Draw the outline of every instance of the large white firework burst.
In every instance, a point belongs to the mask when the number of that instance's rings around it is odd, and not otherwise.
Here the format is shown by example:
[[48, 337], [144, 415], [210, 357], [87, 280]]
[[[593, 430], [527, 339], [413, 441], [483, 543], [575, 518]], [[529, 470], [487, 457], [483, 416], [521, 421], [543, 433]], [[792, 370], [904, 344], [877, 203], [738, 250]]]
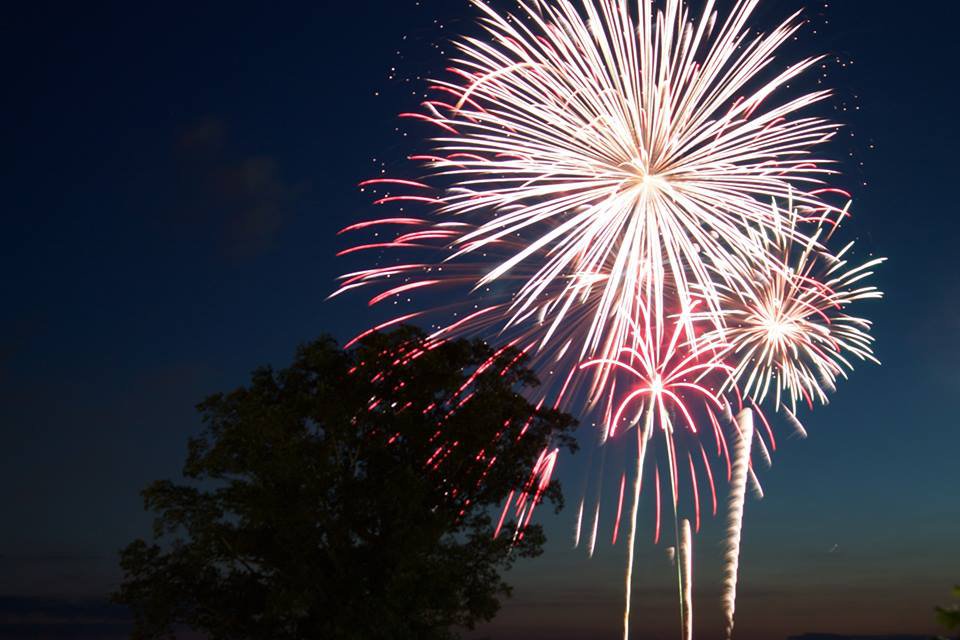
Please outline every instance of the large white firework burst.
[[467, 39], [461, 43], [457, 71], [462, 82], [437, 83], [459, 98], [452, 109], [436, 108], [435, 121], [458, 133], [437, 140], [439, 153], [453, 159], [433, 162], [433, 170], [455, 180], [456, 188], [442, 198], [446, 215], [482, 214], [486, 218], [456, 241], [460, 254], [476, 252], [514, 234], [526, 238], [527, 245], [483, 274], [480, 284], [492, 282], [544, 250], [548, 256], [518, 289], [511, 306], [516, 318], [542, 302], [541, 294], [559, 280], [565, 280], [565, 294], [550, 296], [554, 324], [559, 324], [572, 303], [584, 294], [581, 274], [605, 274], [591, 329], [585, 337], [586, 352], [621, 346], [629, 330], [620, 319], [635, 316], [638, 296], [647, 296], [658, 320], [663, 320], [665, 291], [672, 286], [686, 300], [691, 281], [697, 283], [711, 308], [718, 309], [714, 279], [737, 285], [768, 259], [744, 233], [745, 225], [773, 226], [767, 200], [794, 192], [800, 204], [823, 209], [816, 186], [827, 169], [808, 152], [835, 132], [833, 124], [796, 113], [827, 96], [825, 90], [774, 104], [773, 93], [817, 61], [809, 58], [763, 80], [778, 50], [801, 24], [793, 17], [767, 35], [751, 35], [746, 23], [759, 0], [741, 0], [719, 24], [710, 0], [696, 21], [679, 0], [668, 0], [662, 12], [653, 13], [652, 3], [617, 0], [584, 1], [579, 9], [570, 0], [527, 6], [518, 18], [499, 14], [479, 1], [490, 40]]
[[[449, 248], [447, 261], [480, 261], [472, 283], [480, 288], [505, 279], [510, 299], [497, 314], [506, 328], [538, 318], [543, 345], [578, 310], [574, 333], [581, 345], [570, 353], [579, 357], [614, 356], [630, 338], [629, 322], [643, 297], [662, 327], [668, 289], [686, 301], [694, 285], [711, 310], [720, 311], [716, 282], [741, 285], [758, 269], [773, 265], [744, 229], [775, 225], [767, 201], [792, 195], [799, 204], [826, 212], [821, 179], [831, 170], [810, 151], [833, 135], [836, 126], [817, 117], [799, 117], [797, 113], [829, 95], [823, 90], [777, 103], [775, 93], [819, 60], [813, 57], [774, 72], [774, 55], [802, 24], [795, 15], [768, 34], [752, 34], [746, 25], [759, 0], [739, 0], [726, 18], [719, 19], [710, 0], [696, 17], [678, 0], [668, 0], [656, 14], [650, 1], [598, 0], [520, 3], [520, 15], [500, 14], [480, 0], [474, 0], [489, 38], [460, 40], [451, 79], [433, 83], [440, 98], [424, 102], [425, 112], [405, 115], [434, 123], [442, 130], [431, 154], [418, 155], [443, 191], [425, 196], [426, 182], [385, 179], [364, 184], [418, 192], [382, 197], [380, 203], [426, 202], [438, 207], [440, 221], [388, 217], [389, 224], [424, 225], [392, 245], [411, 246], [432, 241]], [[399, 273], [395, 267], [363, 274], [365, 286]], [[434, 275], [408, 284], [412, 289], [446, 282]], [[592, 305], [585, 316], [582, 300]]]

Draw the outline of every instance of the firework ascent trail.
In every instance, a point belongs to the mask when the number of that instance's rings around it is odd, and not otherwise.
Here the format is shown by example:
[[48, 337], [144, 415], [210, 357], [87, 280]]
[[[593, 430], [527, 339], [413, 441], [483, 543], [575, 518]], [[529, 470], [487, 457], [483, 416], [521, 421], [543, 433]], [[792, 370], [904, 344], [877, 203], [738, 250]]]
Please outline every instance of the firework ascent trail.
[[[821, 58], [782, 63], [784, 44], [802, 37], [799, 13], [765, 32], [752, 23], [760, 0], [737, 0], [723, 13], [712, 0], [689, 5], [679, 0], [530, 0], [507, 14], [480, 0], [472, 0], [482, 32], [456, 40], [456, 53], [419, 110], [400, 115], [436, 132], [427, 149], [411, 155], [407, 176], [383, 175], [360, 183], [386, 213], [351, 225], [340, 232], [362, 238], [339, 254], [368, 256], [372, 266], [343, 275], [335, 295], [365, 292], [369, 307], [412, 305], [375, 323], [356, 338], [413, 321], [431, 326], [425, 349], [457, 337], [482, 337], [501, 350], [520, 350], [544, 382], [530, 401], [537, 407], [570, 411], [597, 428], [588, 437], [601, 447], [579, 502], [574, 540], [593, 555], [598, 537], [604, 472], [619, 478], [612, 542], [626, 530], [627, 557], [623, 635], [628, 639], [640, 502], [644, 489], [653, 494], [655, 543], [660, 541], [664, 509], [669, 509], [677, 545], [682, 634], [689, 639], [692, 628], [692, 540], [701, 527], [702, 510], [718, 515], [717, 482], [730, 482], [724, 605], [728, 635], [732, 634], [743, 509], [747, 483], [761, 491], [750, 453], [769, 464], [777, 447], [775, 432], [782, 422], [806, 436], [798, 411], [824, 403], [856, 360], [874, 361], [870, 321], [848, 314], [850, 306], [882, 295], [864, 282], [883, 259], [854, 260], [852, 242], [833, 252], [829, 246], [849, 213], [849, 194], [831, 185], [836, 169], [818, 151], [838, 130], [835, 124], [807, 112], [831, 93], [791, 90]], [[558, 448], [548, 447], [500, 512], [495, 534], [522, 535], [560, 460]], [[607, 462], [610, 446], [632, 451], [632, 435], [637, 439], [636, 458], [627, 471]], [[466, 388], [449, 400], [452, 411], [471, 400]], [[439, 465], [444, 448], [441, 422], [436, 456], [424, 464]], [[681, 501], [681, 485], [692, 493]]]
[[693, 555], [691, 525], [689, 520], [684, 519], [681, 523], [680, 534], [680, 547], [679, 558], [681, 570], [682, 598], [682, 634], [683, 640], [693, 640], [693, 603], [692, 594], [693, 582], [692, 569]]
[[731, 638], [733, 634], [739, 564], [740, 547], [747, 480], [750, 463], [751, 449], [754, 436], [754, 417], [751, 409], [744, 409], [737, 417], [738, 436], [735, 445], [733, 473], [730, 485], [730, 492], [727, 539], [725, 553], [723, 604], [726, 638]]

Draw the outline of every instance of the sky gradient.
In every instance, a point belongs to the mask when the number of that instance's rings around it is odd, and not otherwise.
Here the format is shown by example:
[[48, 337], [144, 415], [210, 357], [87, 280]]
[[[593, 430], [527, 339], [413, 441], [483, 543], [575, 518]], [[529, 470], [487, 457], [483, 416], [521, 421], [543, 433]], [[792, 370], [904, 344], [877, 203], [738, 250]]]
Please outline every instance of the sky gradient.
[[[451, 36], [472, 29], [475, 12], [462, 0], [320, 2], [166, 3], [161, 5], [21, 3], [5, 17], [2, 62], [8, 97], [2, 122], [4, 207], [0, 259], [6, 313], [0, 315], [0, 499], [0, 638], [19, 638], [45, 623], [49, 637], [107, 637], [123, 628], [124, 613], [102, 602], [119, 579], [115, 552], [150, 526], [137, 492], [153, 479], [178, 477], [187, 438], [200, 427], [192, 406], [210, 393], [235, 387], [259, 364], [285, 365], [297, 344], [326, 331], [348, 339], [371, 321], [360, 299], [325, 302], [337, 275], [358, 263], [335, 259], [337, 229], [372, 214], [369, 199], [355, 185], [385, 168], [400, 170], [424, 129], [400, 125], [395, 114], [416, 107], [424, 76], [441, 71]], [[880, 1], [766, 2], [756, 26], [768, 28], [794, 7], [805, 7], [810, 20], [800, 52], [833, 55], [825, 84], [838, 89], [830, 115], [849, 125], [831, 151], [842, 160], [840, 184], [855, 194], [852, 232], [861, 251], [890, 257], [875, 280], [888, 297], [864, 308], [874, 321], [882, 367], [861, 366], [831, 404], [807, 419], [808, 441], [788, 440], [763, 478], [767, 499], [747, 504], [737, 629], [742, 640], [778, 639], [805, 631], [933, 633], [932, 609], [960, 579], [960, 506], [956, 473], [960, 447], [956, 408], [960, 387], [960, 271], [957, 266], [956, 87], [952, 69], [960, 51], [954, 28], [960, 8]], [[570, 550], [574, 513], [546, 518], [549, 552], [515, 570], [516, 596], [483, 635], [498, 639], [616, 638], [620, 624], [624, 547], [602, 546], [593, 562]], [[675, 597], [665, 554], [646, 537], [640, 545], [636, 637], [676, 637]], [[720, 522], [711, 522], [696, 543], [697, 639], [710, 640], [719, 627]], [[573, 459], [559, 473], [574, 498], [584, 462]]]

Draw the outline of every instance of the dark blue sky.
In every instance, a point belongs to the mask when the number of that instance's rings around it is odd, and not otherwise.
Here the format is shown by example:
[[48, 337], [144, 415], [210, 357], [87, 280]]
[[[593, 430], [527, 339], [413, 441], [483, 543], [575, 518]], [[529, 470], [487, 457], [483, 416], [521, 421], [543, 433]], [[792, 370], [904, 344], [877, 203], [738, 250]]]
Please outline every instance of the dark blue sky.
[[[137, 491], [152, 479], [178, 475], [187, 437], [199, 427], [192, 406], [207, 394], [239, 385], [256, 364], [287, 362], [295, 345], [327, 330], [344, 339], [367, 321], [359, 300], [326, 303], [335, 276], [350, 266], [335, 260], [335, 231], [371, 211], [355, 183], [399, 162], [415, 145], [399, 131], [395, 114], [416, 105], [417, 77], [443, 68], [440, 49], [476, 15], [462, 0], [319, 2], [300, 3], [25, 3], [7, 10], [0, 47], [4, 82], [2, 188], [0, 356], [0, 505], [0, 638], [21, 636], [27, 619], [55, 621], [73, 637], [103, 637], [119, 615], [98, 603], [117, 580], [115, 550], [149, 530]], [[870, 310], [884, 367], [861, 367], [829, 406], [807, 420], [810, 440], [788, 442], [764, 477], [767, 499], [749, 504], [738, 627], [741, 638], [777, 638], [807, 630], [932, 632], [931, 608], [960, 578], [957, 398], [960, 394], [960, 271], [955, 263], [960, 226], [956, 202], [958, 10], [951, 4], [853, 0], [802, 3], [768, 1], [760, 20], [805, 5], [812, 20], [805, 46], [855, 61], [826, 78], [850, 110], [836, 115], [851, 125], [834, 151], [844, 158], [842, 183], [855, 194], [853, 231], [862, 250], [890, 256], [877, 281], [889, 296]], [[604, 548], [592, 563], [569, 550], [570, 511], [547, 524], [553, 540], [546, 556], [517, 570], [518, 595], [488, 632], [494, 638], [613, 638], [617, 634], [623, 549]], [[674, 638], [670, 575], [662, 550], [642, 548], [638, 628]], [[702, 637], [717, 627], [719, 537], [714, 523], [699, 540], [698, 599]], [[576, 461], [560, 474], [574, 490], [581, 476]]]

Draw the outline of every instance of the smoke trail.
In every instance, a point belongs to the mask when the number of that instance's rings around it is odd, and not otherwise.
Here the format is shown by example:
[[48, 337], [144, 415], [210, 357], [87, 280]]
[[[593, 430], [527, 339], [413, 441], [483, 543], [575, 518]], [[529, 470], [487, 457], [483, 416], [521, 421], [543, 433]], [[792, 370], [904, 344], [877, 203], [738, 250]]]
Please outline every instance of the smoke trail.
[[675, 563], [677, 577], [680, 623], [681, 629], [686, 629], [686, 610], [685, 585], [683, 549], [681, 526], [678, 515], [678, 476], [676, 464], [676, 452], [673, 447], [672, 440], [667, 441], [667, 450], [670, 466], [671, 489], [673, 500], [674, 529], [678, 559]]
[[725, 558], [723, 607], [726, 620], [726, 639], [732, 638], [734, 624], [739, 558], [744, 505], [754, 427], [752, 409], [745, 409], [736, 416], [739, 433], [734, 450], [734, 460], [728, 516], [728, 531]]
[[689, 520], [684, 519], [681, 524], [680, 559], [682, 582], [683, 640], [692, 640], [693, 634], [693, 611], [692, 588], [692, 541], [691, 526]]

